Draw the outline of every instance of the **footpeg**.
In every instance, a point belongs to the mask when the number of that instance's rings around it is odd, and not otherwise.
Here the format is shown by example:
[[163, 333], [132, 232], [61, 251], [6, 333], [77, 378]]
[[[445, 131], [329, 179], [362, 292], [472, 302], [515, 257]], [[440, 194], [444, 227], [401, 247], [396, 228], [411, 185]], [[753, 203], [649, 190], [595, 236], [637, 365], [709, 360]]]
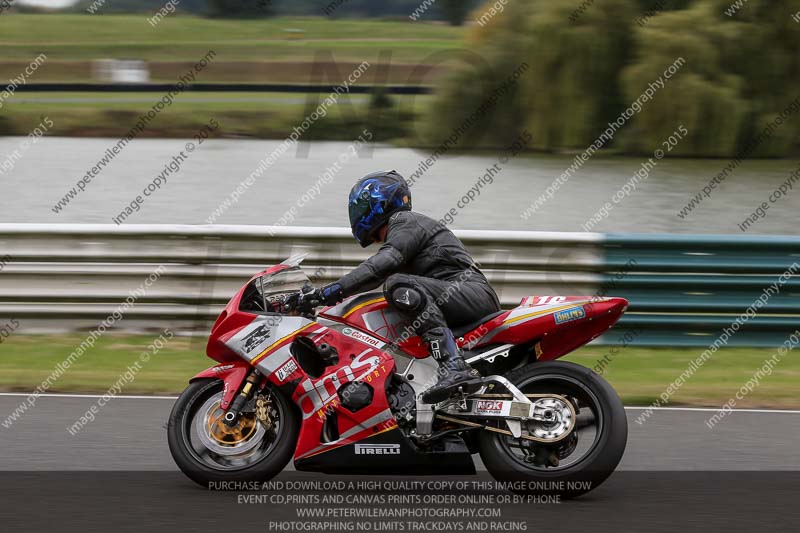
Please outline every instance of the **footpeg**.
[[456, 394], [467, 395], [472, 394], [479, 390], [483, 385], [483, 379], [472, 378], [451, 385], [442, 387], [438, 389], [434, 386], [422, 394], [422, 400], [428, 403], [437, 404], [449, 400]]

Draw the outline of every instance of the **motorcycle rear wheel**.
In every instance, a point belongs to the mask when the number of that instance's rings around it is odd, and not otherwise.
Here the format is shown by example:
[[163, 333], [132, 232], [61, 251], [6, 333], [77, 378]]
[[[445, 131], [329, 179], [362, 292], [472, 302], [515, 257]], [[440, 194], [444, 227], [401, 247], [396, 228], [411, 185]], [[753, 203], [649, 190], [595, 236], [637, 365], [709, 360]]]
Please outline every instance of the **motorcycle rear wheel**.
[[276, 426], [268, 431], [254, 415], [243, 415], [236, 427], [228, 429], [221, 420], [219, 401], [222, 397], [223, 383], [219, 380], [207, 379], [191, 383], [176, 401], [169, 419], [167, 434], [170, 452], [177, 465], [190, 479], [207, 488], [228, 488], [220, 482], [259, 482], [268, 480], [281, 472], [291, 459], [294, 452], [299, 431], [299, 415], [287, 399], [277, 391], [271, 392]]
[[[623, 456], [627, 441], [627, 420], [622, 402], [616, 392], [605, 380], [588, 368], [570, 362], [548, 361], [525, 366], [505, 376], [524, 393], [558, 394], [572, 399], [578, 415], [577, 425], [572, 434], [555, 445], [544, 445], [489, 431], [483, 431], [477, 436], [480, 455], [488, 470], [497, 481], [510, 482], [510, 488], [517, 493], [557, 495], [563, 498], [572, 498], [593, 490], [610, 476]], [[549, 458], [558, 463], [554, 465], [542, 458]]]

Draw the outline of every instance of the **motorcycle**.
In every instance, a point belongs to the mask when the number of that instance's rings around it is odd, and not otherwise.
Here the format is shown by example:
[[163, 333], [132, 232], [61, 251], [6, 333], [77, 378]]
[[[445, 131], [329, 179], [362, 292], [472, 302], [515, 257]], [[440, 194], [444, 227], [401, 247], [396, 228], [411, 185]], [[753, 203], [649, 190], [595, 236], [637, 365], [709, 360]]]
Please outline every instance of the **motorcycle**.
[[512, 483], [511, 490], [530, 493], [545, 486], [565, 497], [574, 497], [597, 487], [616, 469], [627, 442], [627, 422], [621, 399], [607, 382], [585, 366], [554, 360], [591, 341], [614, 325], [627, 307], [626, 299], [553, 296], [528, 296], [514, 309], [493, 313], [472, 324], [452, 328], [465, 358], [482, 376], [482, 387], [474, 393], [455, 392], [450, 399], [435, 405], [422, 403], [420, 394], [437, 381], [439, 367], [406, 319], [389, 307], [381, 292], [364, 293], [318, 311], [298, 294], [309, 292], [310, 284], [300, 265], [305, 256], [300, 254], [255, 275], [233, 296], [212, 327], [206, 355], [220, 363], [194, 376], [174, 406], [167, 426], [170, 452], [180, 469], [196, 483], [265, 481], [280, 473], [293, 458], [295, 470], [335, 474], [408, 475], [475, 475], [473, 455], [478, 454], [494, 479]]

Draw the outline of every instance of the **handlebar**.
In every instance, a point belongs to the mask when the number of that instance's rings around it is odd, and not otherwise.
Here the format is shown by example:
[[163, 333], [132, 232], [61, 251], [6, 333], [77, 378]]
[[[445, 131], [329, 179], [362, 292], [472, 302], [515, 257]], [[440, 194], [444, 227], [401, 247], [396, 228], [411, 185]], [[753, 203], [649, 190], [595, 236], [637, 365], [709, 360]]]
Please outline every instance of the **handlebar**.
[[315, 308], [323, 303], [316, 297], [316, 291], [314, 287], [308, 283], [303, 286], [302, 289], [288, 296], [284, 302], [287, 311], [295, 310], [305, 315], [313, 315]]

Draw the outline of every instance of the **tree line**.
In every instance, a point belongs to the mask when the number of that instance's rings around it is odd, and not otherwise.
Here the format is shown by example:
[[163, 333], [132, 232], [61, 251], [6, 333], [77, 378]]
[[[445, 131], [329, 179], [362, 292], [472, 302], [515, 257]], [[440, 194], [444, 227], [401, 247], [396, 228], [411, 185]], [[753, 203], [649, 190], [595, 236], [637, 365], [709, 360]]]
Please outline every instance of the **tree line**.
[[[728, 157], [743, 153], [750, 157], [783, 157], [796, 153], [800, 121], [794, 102], [800, 94], [800, 23], [791, 17], [800, 7], [790, 0], [750, 0], [732, 14], [730, 0], [698, 0], [682, 2], [641, 2], [634, 0], [514, 0], [485, 26], [472, 28], [467, 38], [470, 46], [462, 64], [439, 88], [425, 132], [426, 143], [442, 138], [492, 91], [493, 86], [524, 62], [532, 67], [506, 94], [462, 142], [462, 147], [486, 145], [500, 146], [526, 129], [533, 133], [533, 149], [548, 151], [575, 151], [587, 148], [638, 99], [641, 104], [604, 147], [623, 153], [650, 154], [681, 123], [690, 132], [669, 155], [715, 157]], [[679, 70], [660, 87], [657, 81], [678, 58], [684, 58]], [[643, 93], [655, 93], [652, 98], [641, 100]]]

